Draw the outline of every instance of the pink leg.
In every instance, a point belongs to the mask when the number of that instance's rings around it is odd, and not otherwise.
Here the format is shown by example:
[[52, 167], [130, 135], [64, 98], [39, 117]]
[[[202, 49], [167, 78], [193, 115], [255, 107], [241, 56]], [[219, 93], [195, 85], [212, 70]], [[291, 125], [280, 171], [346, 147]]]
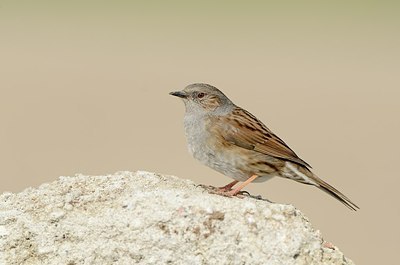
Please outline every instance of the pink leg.
[[236, 185], [239, 181], [236, 180], [222, 187], [219, 187], [220, 192], [221, 191], [226, 191], [224, 192], [229, 191], [230, 191], [234, 185]]
[[253, 175], [244, 182], [239, 186], [233, 190], [230, 191], [226, 194], [229, 196], [234, 196], [238, 194], [241, 190], [242, 189], [247, 185], [253, 181], [258, 177], [257, 175]]

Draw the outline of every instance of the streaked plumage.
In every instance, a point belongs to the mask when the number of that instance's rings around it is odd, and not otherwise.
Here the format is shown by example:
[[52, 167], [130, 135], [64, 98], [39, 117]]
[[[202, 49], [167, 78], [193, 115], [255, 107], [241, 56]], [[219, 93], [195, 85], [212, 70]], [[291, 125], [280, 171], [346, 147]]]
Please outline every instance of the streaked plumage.
[[[262, 182], [274, 177], [282, 177], [294, 180], [301, 183], [315, 186], [326, 192], [340, 201], [352, 210], [356, 210], [359, 207], [349, 200], [346, 196], [311, 172], [309, 164], [297, 156], [295, 152], [281, 139], [277, 136], [252, 114], [234, 104], [219, 89], [207, 84], [191, 84], [182, 91], [170, 93], [182, 98], [186, 108], [184, 124], [189, 151], [194, 157], [204, 164], [237, 181], [248, 181], [250, 177], [253, 182]], [[239, 188], [229, 192], [230, 196], [237, 193], [248, 183], [246, 182]]]

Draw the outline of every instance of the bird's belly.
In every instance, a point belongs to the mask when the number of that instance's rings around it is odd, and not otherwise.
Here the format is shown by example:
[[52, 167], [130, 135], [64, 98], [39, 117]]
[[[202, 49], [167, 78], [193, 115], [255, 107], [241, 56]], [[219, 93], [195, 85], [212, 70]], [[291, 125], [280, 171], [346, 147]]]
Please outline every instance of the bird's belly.
[[[223, 152], [219, 151], [214, 145], [210, 146], [206, 144], [199, 146], [189, 146], [189, 150], [195, 158], [205, 165], [233, 179], [240, 181], [244, 181], [257, 172], [252, 172], [249, 168], [248, 164], [248, 160], [245, 156], [226, 150]], [[275, 176], [271, 174], [262, 174], [252, 182], [263, 182]]]
[[[259, 173], [252, 171], [248, 164], [249, 162], [247, 154], [243, 154], [234, 149], [238, 147], [223, 146], [221, 140], [213, 135], [210, 135], [208, 131], [204, 128], [204, 123], [199, 122], [190, 124], [193, 126], [188, 126], [189, 121], [185, 119], [185, 129], [189, 153], [191, 153], [194, 158], [198, 160], [203, 164], [229, 177], [239, 181], [245, 181], [254, 174]], [[267, 180], [274, 176], [269, 174], [264, 173], [258, 175], [260, 176], [253, 181], [255, 182], [262, 182]]]

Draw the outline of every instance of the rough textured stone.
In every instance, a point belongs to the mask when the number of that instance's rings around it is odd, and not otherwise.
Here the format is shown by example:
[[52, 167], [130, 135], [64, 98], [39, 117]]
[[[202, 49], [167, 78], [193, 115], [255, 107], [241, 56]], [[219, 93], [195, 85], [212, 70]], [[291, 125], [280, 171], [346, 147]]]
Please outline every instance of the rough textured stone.
[[0, 196], [0, 264], [178, 264], [354, 264], [336, 248], [324, 243], [319, 232], [314, 230], [302, 213], [290, 205], [276, 204], [248, 197], [244, 198], [228, 198], [211, 194], [192, 182], [174, 177], [139, 171], [134, 173], [122, 172], [106, 176], [91, 176], [77, 175], [73, 177], [60, 177], [58, 181], [35, 188], [30, 188], [18, 194], [5, 193]]

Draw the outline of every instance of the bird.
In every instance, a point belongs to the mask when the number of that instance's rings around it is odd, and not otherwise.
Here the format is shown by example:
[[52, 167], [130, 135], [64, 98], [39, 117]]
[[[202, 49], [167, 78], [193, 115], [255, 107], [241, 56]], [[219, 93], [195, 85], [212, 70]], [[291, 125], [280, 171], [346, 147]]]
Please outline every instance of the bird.
[[[187, 86], [181, 91], [172, 92], [169, 94], [182, 99], [185, 105], [184, 126], [187, 141], [188, 149], [192, 156], [203, 164], [235, 180], [218, 189], [220, 195], [232, 197], [242, 193], [242, 189], [250, 183], [264, 182], [274, 177], [280, 177], [290, 179], [303, 184], [315, 186], [338, 200], [350, 209], [355, 211], [360, 208], [342, 193], [312, 172], [310, 165], [299, 157], [287, 144], [251, 113], [236, 105], [222, 92], [214, 86], [203, 83], [195, 83]], [[240, 182], [239, 186], [233, 187]]]

